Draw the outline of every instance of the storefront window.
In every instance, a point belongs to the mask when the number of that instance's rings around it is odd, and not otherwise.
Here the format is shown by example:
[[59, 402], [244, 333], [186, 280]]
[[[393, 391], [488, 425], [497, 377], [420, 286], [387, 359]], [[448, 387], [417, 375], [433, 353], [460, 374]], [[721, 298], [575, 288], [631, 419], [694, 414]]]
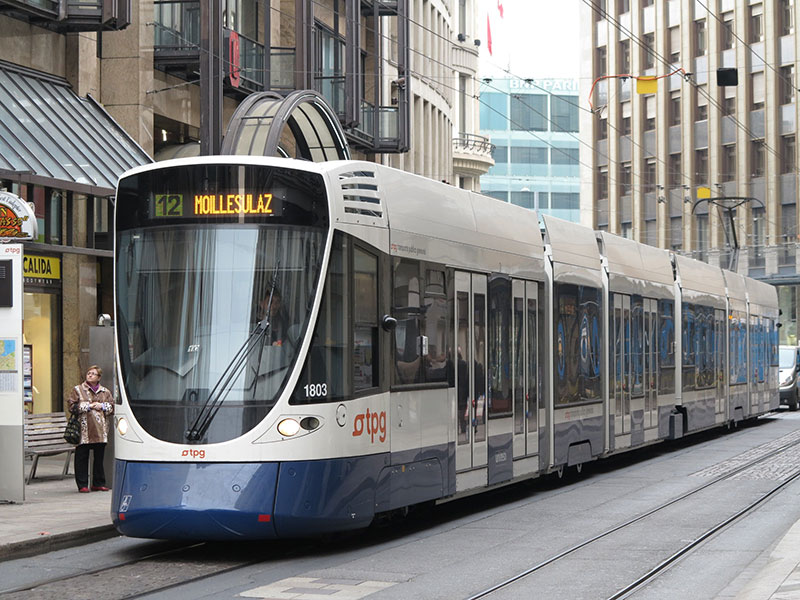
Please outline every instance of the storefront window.
[[23, 341], [25, 348], [24, 358], [30, 357], [30, 362], [23, 365], [25, 371], [24, 375], [25, 395], [32, 399], [32, 411], [36, 413], [59, 411], [63, 410], [60, 385], [59, 339], [60, 325], [58, 295], [45, 293], [24, 293]]

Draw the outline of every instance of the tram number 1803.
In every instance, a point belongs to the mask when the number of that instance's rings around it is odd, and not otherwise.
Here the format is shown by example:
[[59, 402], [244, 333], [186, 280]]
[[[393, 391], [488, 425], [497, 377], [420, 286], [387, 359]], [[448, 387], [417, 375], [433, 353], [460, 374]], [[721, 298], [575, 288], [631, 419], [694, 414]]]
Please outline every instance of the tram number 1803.
[[304, 390], [307, 398], [317, 398], [326, 397], [328, 392], [327, 387], [327, 383], [319, 383], [315, 384], [308, 384], [304, 386]]

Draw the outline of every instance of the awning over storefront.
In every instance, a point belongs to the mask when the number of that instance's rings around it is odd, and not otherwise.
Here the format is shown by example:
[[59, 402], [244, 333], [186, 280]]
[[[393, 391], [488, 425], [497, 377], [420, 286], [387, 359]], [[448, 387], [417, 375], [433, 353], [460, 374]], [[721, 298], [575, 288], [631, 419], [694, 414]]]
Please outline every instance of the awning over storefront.
[[99, 196], [113, 195], [118, 175], [131, 168], [153, 162], [147, 154], [110, 116], [91, 96], [79, 98], [66, 81], [56, 77], [22, 68], [0, 61], [0, 178], [58, 188]]

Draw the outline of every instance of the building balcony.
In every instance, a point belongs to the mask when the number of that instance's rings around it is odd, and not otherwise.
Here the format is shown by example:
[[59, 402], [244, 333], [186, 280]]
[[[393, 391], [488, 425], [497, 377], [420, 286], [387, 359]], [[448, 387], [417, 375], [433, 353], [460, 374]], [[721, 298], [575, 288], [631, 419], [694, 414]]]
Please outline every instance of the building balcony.
[[0, 0], [0, 14], [25, 21], [31, 24], [61, 33], [89, 31], [122, 30], [130, 24], [130, 16], [131, 4], [130, 0]]
[[477, 74], [479, 66], [479, 47], [469, 42], [454, 44], [452, 47], [452, 60], [453, 68], [460, 72], [472, 75]]
[[453, 139], [453, 167], [455, 173], [464, 175], [475, 176], [486, 174], [495, 163], [492, 157], [494, 146], [487, 137], [472, 134], [461, 133], [459, 137]]

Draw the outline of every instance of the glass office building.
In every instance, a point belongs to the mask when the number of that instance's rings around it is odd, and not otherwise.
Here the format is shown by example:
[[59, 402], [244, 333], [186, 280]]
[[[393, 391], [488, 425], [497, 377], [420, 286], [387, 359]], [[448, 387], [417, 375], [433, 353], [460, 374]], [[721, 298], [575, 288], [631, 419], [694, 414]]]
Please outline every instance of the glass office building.
[[481, 179], [482, 193], [515, 204], [576, 222], [580, 222], [578, 108], [578, 81], [570, 79], [484, 79], [480, 93], [480, 133], [489, 138], [495, 147], [493, 155], [495, 164]]

